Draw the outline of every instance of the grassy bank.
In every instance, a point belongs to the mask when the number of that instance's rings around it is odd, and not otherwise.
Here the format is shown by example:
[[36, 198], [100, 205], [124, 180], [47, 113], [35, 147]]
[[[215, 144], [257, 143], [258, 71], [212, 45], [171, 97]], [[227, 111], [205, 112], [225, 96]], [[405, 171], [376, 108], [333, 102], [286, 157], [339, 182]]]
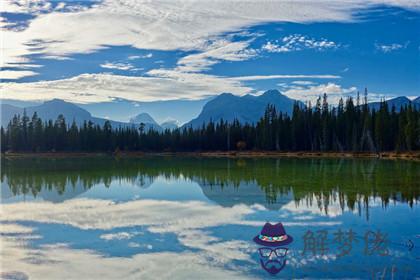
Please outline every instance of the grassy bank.
[[221, 151], [217, 152], [164, 152], [160, 153], [154, 152], [126, 152], [122, 151], [117, 153], [79, 152], [53, 152], [31, 153], [18, 153], [12, 152], [2, 153], [2, 157], [10, 158], [33, 157], [49, 157], [53, 158], [72, 157], [86, 157], [105, 156], [128, 157], [162, 156], [211, 157], [225, 157], [238, 158], [242, 157], [253, 158], [276, 157], [309, 158], [372, 158], [391, 159], [420, 160], [420, 151], [410, 152], [386, 152], [376, 153], [360, 152], [356, 153], [346, 152], [287, 152], [265, 151], [235, 151], [227, 152]]

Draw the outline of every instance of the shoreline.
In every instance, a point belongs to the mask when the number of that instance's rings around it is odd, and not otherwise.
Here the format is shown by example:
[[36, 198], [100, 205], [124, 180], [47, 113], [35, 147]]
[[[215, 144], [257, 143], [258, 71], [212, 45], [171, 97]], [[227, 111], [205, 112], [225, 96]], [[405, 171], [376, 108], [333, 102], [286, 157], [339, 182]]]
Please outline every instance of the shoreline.
[[206, 157], [211, 158], [215, 157], [228, 158], [344, 158], [348, 159], [363, 158], [392, 159], [398, 159], [420, 161], [420, 151], [408, 152], [383, 152], [379, 153], [359, 152], [292, 152], [260, 151], [232, 151], [228, 152], [222, 151], [216, 151], [212, 152], [120, 152], [116, 153], [94, 152], [58, 152], [24, 153], [20, 152], [16, 153], [12, 152], [2, 153], [0, 157], [9, 158], [54, 158], [77, 157], [97, 157], [102, 156], [125, 157], [147, 157], [151, 156], [184, 157]]

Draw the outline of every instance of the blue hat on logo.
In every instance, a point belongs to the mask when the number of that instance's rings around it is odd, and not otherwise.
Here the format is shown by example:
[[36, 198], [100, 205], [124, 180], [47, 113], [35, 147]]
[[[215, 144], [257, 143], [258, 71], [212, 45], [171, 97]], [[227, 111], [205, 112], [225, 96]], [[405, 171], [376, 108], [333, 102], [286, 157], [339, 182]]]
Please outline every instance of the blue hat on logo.
[[282, 246], [290, 244], [293, 240], [292, 236], [286, 234], [285, 230], [282, 224], [283, 223], [272, 224], [267, 222], [263, 227], [260, 234], [254, 237], [253, 241], [258, 244], [261, 245], [271, 247], [275, 247]]

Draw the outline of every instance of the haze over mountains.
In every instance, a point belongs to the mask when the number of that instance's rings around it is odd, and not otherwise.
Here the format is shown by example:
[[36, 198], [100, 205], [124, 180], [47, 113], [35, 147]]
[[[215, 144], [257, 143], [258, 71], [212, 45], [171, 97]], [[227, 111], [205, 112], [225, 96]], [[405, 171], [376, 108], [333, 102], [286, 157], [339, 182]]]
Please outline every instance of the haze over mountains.
[[[160, 101], [143, 103], [137, 107], [137, 111], [131, 114], [129, 122], [122, 122], [104, 118], [93, 116], [91, 112], [75, 104], [56, 99], [47, 101], [40, 105], [30, 106], [25, 106], [27, 115], [31, 118], [35, 111], [42, 120], [54, 120], [62, 113], [69, 124], [74, 120], [79, 126], [85, 121], [89, 121], [101, 126], [108, 120], [114, 128], [119, 127], [124, 127], [137, 126], [141, 123], [145, 123], [145, 130], [152, 128], [159, 131], [166, 129], [174, 129], [178, 127], [180, 123], [195, 128], [211, 121], [217, 122], [223, 120], [230, 122], [236, 119], [243, 123], [253, 123], [257, 122], [264, 112], [268, 104], [274, 105], [277, 110], [290, 115], [292, 111], [294, 103], [297, 102], [304, 107], [302, 102], [292, 99], [282, 94], [277, 90], [269, 90], [258, 96], [251, 95], [237, 96], [226, 92], [208, 100], [190, 101], [183, 100], [177, 101]], [[24, 110], [23, 107], [17, 107], [21, 103], [3, 100], [1, 106], [1, 125], [5, 128], [14, 115], [18, 114], [22, 115]], [[405, 106], [411, 103], [415, 106], [420, 107], [420, 96], [413, 100], [408, 99], [407, 97], [402, 96], [387, 100], [388, 105], [390, 110], [394, 106], [398, 111], [401, 106]], [[128, 101], [121, 101], [116, 103], [115, 110], [122, 110], [128, 104], [133, 104]], [[114, 111], [114, 107], [110, 103], [100, 110], [107, 112], [111, 115]], [[158, 112], [161, 120], [159, 124], [152, 116], [150, 112]], [[379, 102], [373, 102], [368, 105], [377, 110], [380, 104]], [[204, 105], [201, 111], [196, 118], [192, 119], [195, 112], [199, 109], [201, 105]], [[92, 108], [100, 106], [99, 104], [83, 105]], [[181, 116], [183, 122], [171, 116]], [[149, 108], [149, 111], [144, 111], [144, 108]], [[159, 105], [163, 106], [158, 110]], [[190, 119], [185, 118], [189, 115]]]
[[83, 104], [78, 105], [90, 112], [94, 115], [99, 117], [112, 119], [124, 122], [128, 122], [130, 118], [142, 112], [148, 113], [158, 124], [166, 121], [169, 119], [175, 119], [181, 124], [183, 124], [198, 116], [204, 105], [212, 98], [204, 98], [206, 99], [192, 100], [163, 100], [146, 102], [142, 102], [119, 99], [112, 102], [106, 102]]
[[160, 124], [160, 125], [164, 130], [168, 129], [169, 130], [173, 130], [179, 127], [179, 124], [177, 120], [167, 120]]

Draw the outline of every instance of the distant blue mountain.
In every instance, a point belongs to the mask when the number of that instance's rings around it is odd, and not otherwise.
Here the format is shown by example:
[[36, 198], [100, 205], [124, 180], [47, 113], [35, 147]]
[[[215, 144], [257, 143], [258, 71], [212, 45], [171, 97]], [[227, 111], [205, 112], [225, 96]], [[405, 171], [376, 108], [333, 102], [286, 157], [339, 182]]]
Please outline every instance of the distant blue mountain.
[[4, 127], [6, 127], [11, 119], [14, 115], [21, 114], [23, 110], [21, 108], [8, 104], [1, 104], [1, 125]]
[[26, 110], [28, 116], [31, 117], [35, 111], [38, 115], [38, 116], [44, 120], [51, 120], [49, 119], [55, 120], [61, 113], [65, 117], [67, 122], [72, 122], [74, 118], [74, 120], [79, 124], [86, 120], [91, 120], [92, 118], [91, 114], [87, 111], [77, 106], [72, 103], [67, 102], [60, 99], [52, 99], [54, 100], [47, 101], [40, 105], [36, 106], [27, 107]]
[[[394, 105], [396, 110], [396, 112], [400, 111], [401, 107], [403, 107], [407, 106], [411, 104], [417, 108], [420, 109], [420, 97], [415, 98], [417, 99], [411, 100], [405, 96], [402, 96], [398, 97], [386, 100], [389, 109], [390, 111]], [[376, 111], [379, 110], [381, 102], [372, 102], [368, 104], [368, 105], [370, 109], [375, 109]]]
[[153, 128], [154, 130], [161, 131], [162, 129], [160, 126], [149, 114], [145, 113], [141, 113], [130, 119], [130, 123], [135, 124], [137, 126], [142, 123], [148, 128]]
[[[56, 120], [61, 113], [65, 118], [67, 123], [70, 124], [75, 121], [78, 126], [82, 125], [84, 121], [90, 121], [98, 125], [103, 126], [107, 119], [100, 118], [94, 117], [87, 111], [79, 107], [72, 103], [67, 102], [59, 99], [54, 99], [50, 101], [47, 101], [40, 105], [23, 108], [19, 108], [8, 104], [1, 104], [1, 117], [2, 115], [1, 123], [2, 127], [6, 127], [10, 120], [17, 114], [23, 115], [25, 109], [28, 117], [32, 117], [35, 111], [37, 113], [38, 117], [45, 121], [48, 120]], [[132, 126], [132, 124], [120, 122], [109, 120], [113, 128]]]
[[277, 110], [290, 115], [293, 109], [294, 102], [297, 102], [303, 106], [302, 102], [291, 99], [286, 96], [281, 94], [278, 90], [269, 90], [258, 96], [248, 95], [242, 96], [236, 96], [230, 93], [224, 93], [211, 100], [204, 106], [202, 111], [198, 117], [186, 124], [186, 126], [199, 127], [204, 123], [207, 123], [211, 121], [217, 122], [223, 119], [224, 120], [230, 122], [236, 119], [242, 123], [256, 123], [263, 115], [268, 104], [274, 105]]

